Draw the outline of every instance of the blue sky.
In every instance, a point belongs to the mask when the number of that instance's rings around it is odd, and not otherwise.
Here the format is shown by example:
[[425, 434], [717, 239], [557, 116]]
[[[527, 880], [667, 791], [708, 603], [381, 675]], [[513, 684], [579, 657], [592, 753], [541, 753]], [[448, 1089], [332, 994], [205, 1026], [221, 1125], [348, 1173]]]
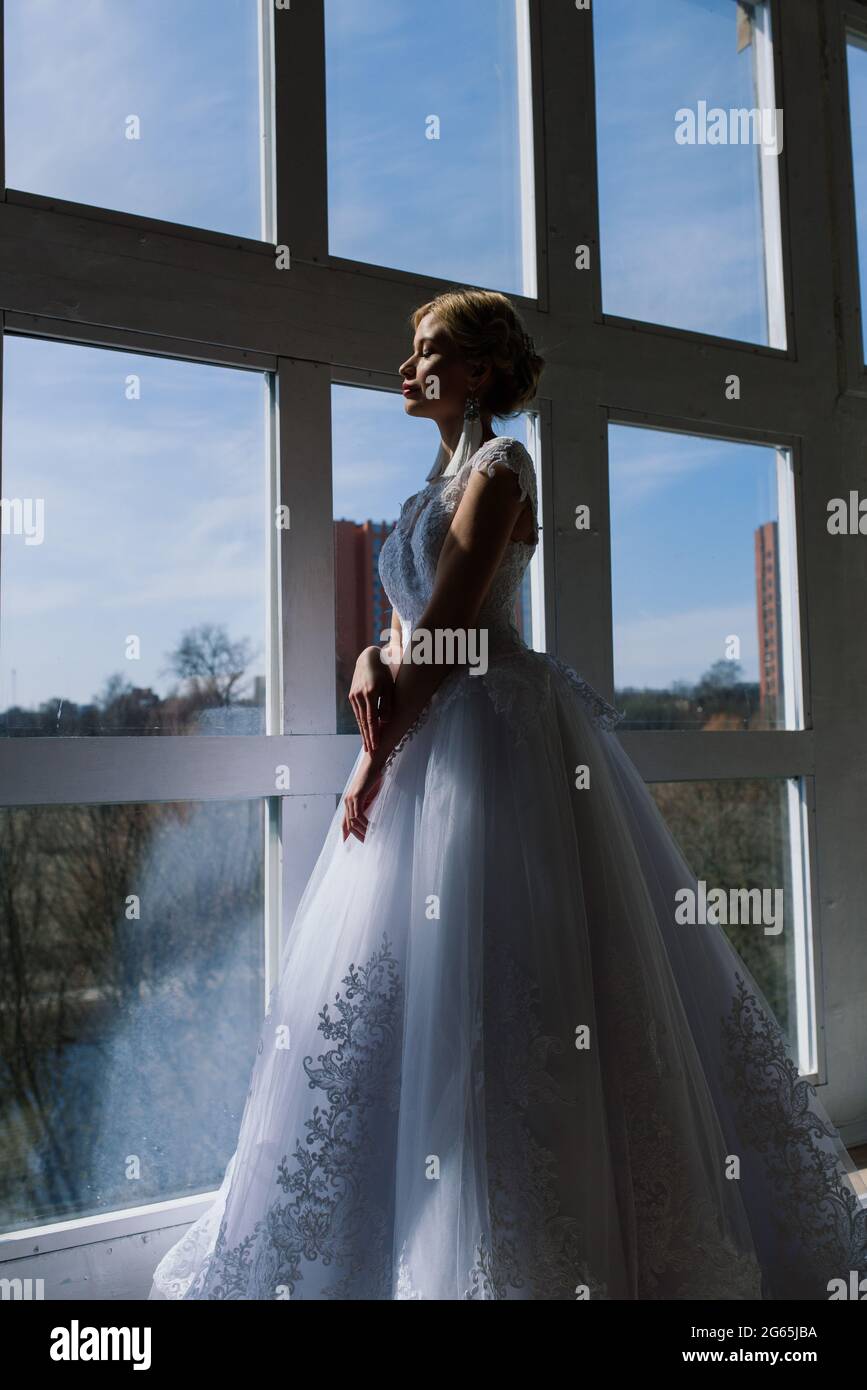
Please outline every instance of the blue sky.
[[[326, 0], [329, 152], [330, 249], [334, 254], [519, 293], [524, 291], [520, 257], [520, 191], [517, 174], [518, 121], [514, 0]], [[439, 140], [426, 138], [427, 117], [439, 117]]]
[[[7, 0], [5, 7], [6, 138], [7, 182], [10, 187], [256, 238], [260, 236], [258, 61], [256, 5], [244, 0], [76, 0]], [[141, 139], [127, 140], [125, 122], [131, 114], [141, 119]]]
[[[44, 544], [27, 546], [19, 535], [2, 538], [2, 646], [0, 650], [0, 708], [11, 704], [13, 668], [18, 703], [26, 707], [57, 697], [86, 703], [116, 671], [135, 685], [166, 691], [170, 679], [159, 674], [185, 630], [204, 622], [225, 623], [233, 639], [245, 636], [263, 651], [265, 634], [265, 571], [261, 560], [266, 546], [263, 375], [24, 338], [8, 338], [4, 348], [3, 495], [45, 498]], [[141, 639], [141, 660], [127, 660], [125, 642], [132, 633]], [[127, 377], [139, 376], [141, 399], [127, 400]]]
[[670, 680], [695, 678], [726, 656], [726, 639], [738, 635], [745, 678], [758, 679], [758, 642], [756, 608], [754, 531], [763, 521], [777, 518], [776, 458], [774, 449], [616, 425], [610, 428], [609, 448], [615, 684], [644, 684], [664, 688]]
[[598, 155], [604, 311], [732, 338], [766, 343], [757, 150], [743, 145], [680, 145], [674, 140], [674, 113], [683, 107], [696, 111], [699, 100], [723, 109], [754, 107], [750, 48], [737, 54], [735, 0], [594, 0], [594, 26], [598, 124]]
[[[249, 374], [12, 339], [6, 345], [3, 493], [47, 497], [47, 539], [41, 548], [4, 543], [0, 709], [10, 703], [13, 666], [21, 704], [50, 698], [91, 699], [115, 670], [165, 693], [159, 669], [183, 628], [205, 621], [225, 623], [233, 637], [264, 641], [264, 546], [261, 379]], [[12, 187], [254, 237], [260, 235], [257, 25], [252, 0], [148, 0], [147, 6], [100, 0], [6, 0], [7, 178]], [[522, 289], [513, 0], [327, 0], [330, 242], [333, 253], [511, 291]], [[744, 147], [682, 147], [674, 142], [675, 110], [704, 100], [723, 107], [751, 105], [750, 52], [736, 54], [734, 0], [595, 0], [604, 304], [606, 310], [733, 337], [765, 341], [755, 150]], [[776, 514], [771, 452], [636, 430], [617, 430], [611, 452], [616, 673], [618, 686], [694, 679], [721, 655], [721, 630], [742, 632], [746, 677], [757, 678], [752, 532]], [[405, 498], [423, 485], [438, 442], [433, 427], [406, 420], [399, 397], [339, 388], [334, 394], [334, 515], [391, 521]], [[147, 657], [135, 666], [115, 658], [120, 630], [144, 633]], [[137, 369], [143, 377], [142, 401], [125, 401], [123, 378]], [[142, 140], [123, 137], [128, 115], [141, 117]], [[395, 374], [409, 347], [409, 328], [394, 350]], [[440, 141], [424, 138], [429, 115], [441, 120]]]

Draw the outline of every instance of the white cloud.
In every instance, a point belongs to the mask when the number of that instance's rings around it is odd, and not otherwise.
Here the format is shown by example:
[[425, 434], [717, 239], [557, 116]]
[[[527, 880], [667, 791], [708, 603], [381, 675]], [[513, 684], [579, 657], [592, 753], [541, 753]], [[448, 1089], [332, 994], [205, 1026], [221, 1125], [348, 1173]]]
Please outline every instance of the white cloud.
[[694, 681], [726, 655], [725, 642], [729, 635], [738, 635], [741, 643], [741, 660], [745, 680], [758, 679], [757, 618], [754, 604], [709, 606], [641, 617], [614, 625], [615, 679], [618, 687], [629, 685], [665, 688], [674, 680]]

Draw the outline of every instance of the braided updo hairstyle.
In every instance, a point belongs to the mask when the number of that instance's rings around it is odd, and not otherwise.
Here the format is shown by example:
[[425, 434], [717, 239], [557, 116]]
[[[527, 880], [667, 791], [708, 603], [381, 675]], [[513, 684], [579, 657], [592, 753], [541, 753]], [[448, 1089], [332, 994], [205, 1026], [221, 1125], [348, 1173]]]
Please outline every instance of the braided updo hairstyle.
[[446, 292], [414, 311], [411, 317], [413, 331], [427, 314], [433, 314], [444, 326], [468, 360], [491, 363], [494, 374], [482, 393], [482, 408], [496, 418], [517, 415], [534, 398], [545, 362], [537, 353], [511, 301], [499, 292], [460, 289]]

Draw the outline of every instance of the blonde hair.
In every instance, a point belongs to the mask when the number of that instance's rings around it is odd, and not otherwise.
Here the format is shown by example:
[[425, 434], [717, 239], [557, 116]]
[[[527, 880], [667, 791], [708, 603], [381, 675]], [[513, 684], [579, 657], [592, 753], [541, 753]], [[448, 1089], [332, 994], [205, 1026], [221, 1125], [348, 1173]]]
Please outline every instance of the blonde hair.
[[489, 360], [493, 368], [493, 378], [483, 390], [483, 408], [496, 417], [516, 415], [534, 398], [545, 362], [537, 353], [511, 301], [503, 294], [491, 291], [455, 289], [444, 293], [414, 311], [410, 319], [414, 331], [427, 314], [433, 314], [441, 322], [468, 360]]

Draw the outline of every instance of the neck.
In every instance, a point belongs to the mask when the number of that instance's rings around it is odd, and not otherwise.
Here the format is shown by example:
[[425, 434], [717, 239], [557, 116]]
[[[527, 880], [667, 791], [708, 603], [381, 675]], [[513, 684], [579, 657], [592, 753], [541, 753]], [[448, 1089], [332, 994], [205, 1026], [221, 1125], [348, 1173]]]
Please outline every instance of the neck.
[[[437, 422], [441, 437], [442, 446], [448, 459], [452, 458], [460, 440], [463, 429], [464, 421], [462, 415]], [[483, 414], [481, 418], [482, 428], [482, 442], [485, 443], [495, 437], [492, 428], [492, 416]]]

